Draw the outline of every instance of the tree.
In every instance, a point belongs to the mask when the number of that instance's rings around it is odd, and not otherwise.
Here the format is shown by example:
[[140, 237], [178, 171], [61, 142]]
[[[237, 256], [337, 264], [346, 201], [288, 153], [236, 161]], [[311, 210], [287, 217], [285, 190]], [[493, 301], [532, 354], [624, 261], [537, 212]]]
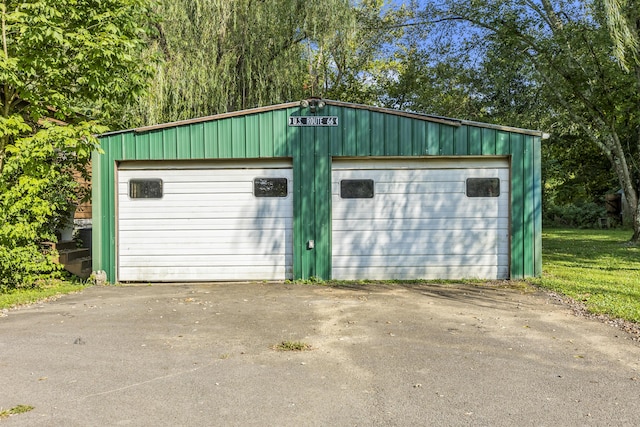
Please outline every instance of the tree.
[[344, 15], [336, 20], [334, 30], [320, 33], [312, 43], [316, 47], [308, 50], [309, 74], [314, 78], [311, 94], [350, 102], [368, 104], [377, 104], [393, 60], [393, 56], [404, 33], [404, 24], [413, 15], [412, 8], [403, 5], [397, 6], [382, 0], [368, 0], [356, 2], [352, 7], [345, 10]]
[[136, 103], [127, 119], [127, 126], [139, 126], [209, 115], [301, 99], [310, 96], [336, 97], [347, 101], [362, 102], [373, 99], [374, 86], [366, 82], [365, 74], [375, 71], [375, 62], [384, 43], [391, 42], [399, 30], [387, 31], [387, 27], [405, 14], [404, 9], [391, 8], [382, 0], [353, 1], [349, 0], [282, 0], [269, 2], [254, 0], [163, 0], [157, 3], [155, 13], [162, 18], [154, 24], [146, 56], [161, 60], [149, 92]]
[[286, 0], [275, 2], [248, 0], [227, 1], [221, 0], [163, 0], [156, 5], [156, 12], [161, 18], [155, 25], [147, 54], [151, 57], [158, 56], [161, 61], [148, 95], [140, 99], [139, 109], [131, 124], [144, 125], [190, 118], [243, 109], [301, 98], [307, 69], [304, 59], [306, 41], [321, 31], [329, 31], [333, 14], [340, 16], [349, 3], [345, 0], [317, 1]]
[[47, 240], [55, 240], [54, 231], [68, 216], [74, 205], [83, 195], [74, 179], [74, 173], [84, 174], [92, 151], [98, 147], [94, 134], [107, 130], [98, 121], [105, 123], [115, 120], [119, 104], [132, 99], [143, 90], [149, 69], [139, 58], [144, 28], [140, 25], [150, 16], [148, 6], [144, 0], [42, 0], [20, 1], [3, 0], [0, 4], [2, 47], [0, 54], [0, 288], [33, 285], [35, 281], [56, 271], [51, 255], [44, 254], [39, 244]]
[[141, 98], [130, 124], [144, 125], [190, 118], [253, 107], [284, 98], [289, 98], [301, 92], [298, 85], [303, 78], [304, 68], [301, 43], [307, 36], [306, 32], [319, 25], [317, 15], [314, 22], [309, 22], [309, 13], [316, 11], [327, 13], [324, 2], [311, 2], [306, 5], [301, 2], [289, 1], [267, 2], [252, 0], [162, 0], [155, 5], [155, 12], [161, 19], [154, 24], [146, 54], [149, 58], [158, 57], [160, 62], [148, 95]]
[[[606, 20], [610, 34], [614, 44], [614, 54], [625, 71], [631, 71], [631, 68], [637, 69], [640, 65], [640, 10], [633, 1], [625, 0], [603, 0], [604, 8], [606, 16]], [[632, 62], [633, 67], [629, 67]]]
[[396, 54], [397, 61], [389, 78], [382, 82], [383, 92], [381, 102], [387, 107], [412, 111], [441, 116], [453, 117], [472, 120], [491, 120], [488, 116], [486, 108], [488, 103], [484, 102], [485, 95], [481, 86], [481, 76], [479, 70], [468, 66], [468, 58], [464, 55], [435, 55], [410, 43], [408, 48], [399, 50]]
[[[503, 56], [515, 64], [526, 64], [532, 71], [531, 80], [539, 85], [541, 100], [549, 107], [551, 116], [555, 122], [554, 133], [578, 135], [593, 143], [609, 161], [628, 202], [633, 208], [633, 242], [640, 241], [640, 200], [638, 193], [640, 171], [638, 157], [640, 149], [640, 118], [638, 107], [640, 103], [640, 73], [625, 73], [611, 55], [616, 45], [608, 29], [604, 4], [599, 0], [580, 2], [557, 0], [512, 0], [499, 2], [487, 0], [447, 0], [437, 5], [431, 3], [422, 16], [430, 22], [455, 23], [475, 29], [473, 36], [484, 42], [498, 45]], [[628, 2], [628, 15], [624, 22], [639, 22], [627, 18], [637, 16], [637, 7]], [[619, 0], [618, 5], [627, 3]]]

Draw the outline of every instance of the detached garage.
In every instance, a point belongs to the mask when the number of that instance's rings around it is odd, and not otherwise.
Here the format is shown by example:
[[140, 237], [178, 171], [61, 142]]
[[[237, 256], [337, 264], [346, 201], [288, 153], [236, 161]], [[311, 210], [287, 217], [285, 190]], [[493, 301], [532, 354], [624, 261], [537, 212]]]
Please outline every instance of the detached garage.
[[93, 153], [93, 270], [104, 270], [111, 282], [168, 281], [224, 281], [306, 279], [500, 279], [536, 276], [541, 274], [541, 223], [540, 132], [430, 116], [327, 100], [314, 99], [106, 134], [100, 137], [104, 153]]

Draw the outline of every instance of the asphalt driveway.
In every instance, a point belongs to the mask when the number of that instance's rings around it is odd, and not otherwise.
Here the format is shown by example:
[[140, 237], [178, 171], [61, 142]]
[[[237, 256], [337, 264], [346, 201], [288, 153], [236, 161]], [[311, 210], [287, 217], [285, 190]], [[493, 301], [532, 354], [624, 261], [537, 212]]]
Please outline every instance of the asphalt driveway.
[[[637, 426], [640, 422], [640, 344], [622, 331], [602, 323], [573, 315], [569, 309], [544, 293], [490, 286], [448, 285], [358, 285], [338, 287], [268, 283], [227, 283], [107, 287], [92, 287], [79, 294], [64, 296], [57, 300], [7, 312], [0, 319], [0, 410], [30, 404], [34, 410], [0, 420], [0, 426], [263, 426], [385, 426], [390, 425], [477, 426]], [[284, 341], [303, 342], [312, 346], [312, 350], [299, 352], [273, 350], [273, 346]]]

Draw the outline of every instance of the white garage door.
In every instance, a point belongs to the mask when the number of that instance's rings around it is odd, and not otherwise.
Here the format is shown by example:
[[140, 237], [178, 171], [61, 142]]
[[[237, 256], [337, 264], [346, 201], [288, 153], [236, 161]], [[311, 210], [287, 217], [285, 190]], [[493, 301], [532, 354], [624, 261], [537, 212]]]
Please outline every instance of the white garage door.
[[249, 168], [226, 163], [221, 167], [183, 163], [143, 164], [145, 163], [121, 163], [118, 173], [118, 281], [193, 281], [282, 280], [292, 278], [292, 218], [293, 214], [292, 193], [292, 171], [289, 165], [266, 163]]
[[479, 159], [475, 160], [421, 161], [334, 161], [332, 176], [332, 278], [337, 279], [446, 279], [477, 278], [488, 279], [509, 278], [509, 167], [506, 159]]

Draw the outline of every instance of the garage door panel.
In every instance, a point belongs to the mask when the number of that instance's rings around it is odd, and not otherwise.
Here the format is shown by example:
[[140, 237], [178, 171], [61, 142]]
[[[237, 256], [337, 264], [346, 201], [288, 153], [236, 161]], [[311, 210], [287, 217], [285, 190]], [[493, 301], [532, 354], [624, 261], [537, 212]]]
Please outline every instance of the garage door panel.
[[162, 253], [170, 250], [166, 247], [155, 248], [149, 247], [161, 245], [166, 246], [171, 245], [171, 253], [179, 253], [193, 251], [200, 253], [205, 250], [212, 251], [209, 253], [218, 253], [222, 254], [231, 253], [237, 254], [260, 253], [264, 253], [268, 251], [277, 251], [284, 255], [288, 249], [288, 244], [284, 242], [271, 240], [249, 241], [238, 241], [230, 239], [216, 240], [210, 240], [202, 239], [187, 243], [183, 243], [177, 239], [164, 239], [160, 238], [148, 238], [143, 242], [137, 242], [129, 240], [121, 242], [119, 254], [125, 255], [134, 251], [144, 256], [146, 250], [148, 253]]
[[[242, 279], [238, 279], [238, 267], [232, 267], [228, 268], [212, 267], [193, 268], [191, 267], [177, 267], [173, 268], [165, 267], [161, 268], [153, 267], [136, 269], [128, 273], [127, 281], [138, 282], [172, 282], [201, 281], [200, 277], [215, 277], [207, 280], [223, 281], [254, 280], [282, 280], [281, 277], [292, 277], [292, 268], [276, 267], [254, 268], [243, 272]], [[278, 277], [278, 279], [267, 279], [270, 277]]]
[[[260, 253], [267, 254], [271, 251], [277, 251], [281, 256], [291, 251], [289, 244], [285, 242], [269, 240], [251, 241], [217, 240], [200, 240], [187, 243], [183, 243], [175, 240], [171, 241], [158, 238], [153, 239], [151, 238], [143, 242], [125, 241], [121, 243], [119, 253], [123, 256], [129, 254], [137, 254], [143, 256], [148, 253], [162, 254], [169, 251], [173, 254], [177, 254], [194, 252], [197, 254], [205, 253], [209, 254], [213, 253], [222, 254], [247, 254]], [[170, 249], [166, 248], [170, 245]]]
[[[165, 169], [145, 170], [132, 168], [119, 171], [118, 226], [118, 281], [177, 281], [232, 280], [281, 280], [292, 278], [293, 208], [291, 188], [292, 172], [290, 168], [278, 169], [253, 168], [235, 169], [206, 168], [198, 169]], [[288, 197], [255, 197], [253, 193], [253, 179], [267, 177], [287, 178], [288, 183]], [[130, 179], [161, 179], [163, 193], [160, 199], [131, 199], [128, 193]]]
[[447, 218], [405, 218], [401, 221], [385, 218], [365, 221], [354, 219], [347, 219], [334, 223], [333, 231], [354, 231], [369, 230], [374, 232], [378, 231], [413, 230], [441, 230], [445, 229], [452, 230], [481, 229], [496, 229], [508, 231], [509, 223], [508, 218], [500, 217], [482, 217], [478, 218], [461, 218], [454, 220]]
[[255, 210], [262, 209], [279, 209], [286, 205], [285, 198], [257, 198], [252, 193], [246, 194], [212, 193], [208, 195], [193, 194], [169, 195], [165, 194], [162, 199], [155, 199], [137, 200], [135, 204], [129, 203], [126, 207], [129, 212], [133, 212], [137, 209], [143, 210], [156, 208], [160, 207], [164, 209], [192, 207], [197, 208], [208, 207], [206, 208], [232, 209], [239, 210], [250, 208]]
[[406, 243], [399, 243], [389, 239], [380, 239], [380, 240], [363, 243], [360, 241], [341, 241], [339, 247], [336, 245], [333, 252], [333, 257], [344, 256], [373, 256], [382, 255], [386, 256], [393, 255], [429, 255], [442, 254], [450, 256], [459, 256], [467, 254], [509, 254], [509, 248], [508, 242], [506, 239], [496, 244], [496, 242], [471, 244], [464, 242], [453, 243], [447, 242], [422, 243], [418, 244], [412, 242]]
[[[471, 251], [476, 247], [496, 246], [501, 236], [493, 230], [454, 230], [446, 229], [433, 232], [421, 233], [420, 230], [405, 230], [383, 231], [378, 232], [369, 230], [351, 231], [347, 230], [341, 231], [334, 231], [333, 237], [344, 243], [351, 245], [360, 245], [364, 247], [396, 244], [399, 246], [418, 245], [423, 246], [430, 245], [453, 246], [457, 244], [462, 245], [467, 245]], [[507, 235], [502, 236], [506, 239]]]
[[[376, 194], [405, 194], [408, 192], [415, 194], [444, 193], [456, 193], [464, 195], [466, 192], [466, 180], [454, 182], [450, 181], [437, 181], [424, 182], [408, 181], [400, 183], [389, 183], [381, 182], [376, 180], [375, 190]], [[501, 179], [500, 186], [501, 192], [509, 192], [509, 186], [508, 179], [493, 175], [491, 178], [497, 178]], [[341, 182], [332, 182], [332, 194], [339, 194]], [[352, 179], [367, 179], [371, 175], [363, 175], [362, 177]], [[479, 178], [477, 175], [472, 178]]]
[[[338, 220], [343, 219], [354, 219], [367, 220], [384, 218], [394, 220], [399, 220], [405, 218], [417, 219], [426, 217], [435, 219], [458, 218], [484, 218], [488, 216], [499, 217], [497, 212], [501, 209], [509, 208], [507, 203], [479, 203], [460, 206], [450, 206], [444, 201], [437, 204], [419, 203], [412, 204], [408, 201], [405, 206], [389, 205], [384, 205], [377, 203], [342, 203], [334, 198], [332, 200], [335, 207], [333, 210], [333, 218]], [[428, 210], [428, 214], [424, 213]]]
[[[292, 250], [288, 244], [277, 243], [275, 244], [264, 243], [260, 244], [244, 243], [210, 242], [212, 243], [195, 243], [192, 245], [175, 246], [171, 249], [171, 253], [177, 255], [188, 255], [196, 253], [199, 255], [224, 255], [245, 256], [255, 254], [264, 254], [270, 251], [277, 252], [279, 257], [283, 260], [286, 255], [292, 254]], [[127, 256], [136, 256], [143, 257], [157, 255], [163, 255], [167, 253], [167, 249], [160, 247], [148, 247], [151, 245], [135, 244], [120, 247], [119, 255], [122, 257]]]
[[164, 207], [161, 205], [149, 206], [131, 208], [124, 206], [119, 209], [120, 215], [128, 219], [152, 219], [156, 220], [181, 218], [186, 220], [193, 218], [203, 219], [204, 218], [211, 218], [213, 212], [216, 218], [255, 218], [259, 215], [268, 215], [272, 217], [292, 217], [291, 209], [286, 206], [264, 207], [266, 206], [244, 206], [233, 208], [229, 208], [210, 206], [181, 206]]
[[392, 277], [397, 280], [410, 280], [421, 279], [428, 280], [464, 278], [471, 279], [485, 279], [493, 277], [508, 277], [508, 268], [504, 267], [488, 266], [474, 266], [463, 268], [456, 266], [430, 266], [426, 266], [413, 268], [403, 267], [382, 267], [360, 268], [348, 268], [332, 270], [335, 275], [340, 277], [340, 280], [385, 280], [379, 277]]
[[[165, 193], [163, 198], [159, 200], [146, 200], [150, 203], [156, 203], [160, 202], [169, 203], [174, 202], [178, 203], [183, 202], [191, 203], [196, 206], [225, 207], [238, 207], [251, 206], [256, 204], [262, 206], [277, 206], [282, 204], [284, 197], [256, 198], [251, 191], [243, 193], [217, 193], [211, 192], [202, 197], [203, 195], [196, 193], [169, 194]], [[214, 194], [216, 198], [211, 198]]]
[[341, 199], [339, 190], [333, 195], [333, 199], [338, 199], [339, 204], [356, 209], [362, 205], [373, 206], [389, 206], [397, 209], [412, 208], [417, 207], [426, 210], [425, 214], [436, 208], [446, 207], [448, 210], [459, 209], [463, 211], [469, 207], [473, 208], [477, 207], [482, 209], [501, 208], [509, 207], [501, 197], [469, 197], [462, 193], [458, 193], [436, 194], [432, 193], [426, 194], [401, 193], [395, 194], [382, 194], [376, 191], [374, 198], [346, 199]]
[[[135, 259], [127, 257], [123, 258], [120, 264], [121, 267], [156, 267], [170, 264], [174, 267], [191, 267], [195, 268], [206, 267], [236, 267], [240, 268], [250, 266], [274, 266], [282, 263], [283, 259], [277, 255], [266, 256], [263, 254], [246, 254], [242, 258], [232, 254], [190, 255], [177, 255], [150, 255], [144, 258]], [[284, 259], [285, 264], [293, 265], [292, 254], [288, 254]]]
[[[177, 182], [163, 183], [163, 192], [165, 196], [170, 195], [193, 194], [243, 193], [252, 194], [253, 190], [253, 181], [244, 180], [246, 181], [236, 182], [218, 181], [214, 182], [210, 181], [200, 182]], [[128, 182], [120, 182], [118, 188], [119, 195], [128, 195]]]
[[130, 230], [123, 234], [119, 241], [123, 245], [136, 242], [143, 243], [147, 242], [160, 243], [164, 242], [173, 243], [188, 240], [193, 243], [211, 243], [216, 242], [257, 244], [261, 242], [275, 242], [270, 238], [273, 233], [284, 233], [288, 234], [288, 229], [283, 223], [278, 226], [273, 226], [263, 228], [261, 233], [256, 233], [255, 228], [242, 230], [237, 229], [219, 230], [176, 230], [164, 225], [156, 227], [157, 235], [149, 235], [149, 230]]
[[236, 194], [247, 194], [251, 195], [253, 191], [253, 181], [233, 182], [220, 181], [218, 182], [183, 182], [179, 183], [173, 182], [169, 185], [165, 186], [165, 194], [175, 196], [195, 194], [225, 194], [229, 193]]
[[[442, 193], [451, 193], [456, 192], [461, 193], [465, 192], [465, 182], [417, 182], [413, 181], [409, 183], [385, 183], [377, 181], [376, 180], [375, 189], [376, 194], [404, 194], [408, 191], [415, 194]], [[332, 194], [339, 194], [340, 188], [340, 182], [332, 182]], [[365, 177], [357, 179], [367, 179]]]
[[[282, 177], [282, 171], [286, 171], [286, 168], [257, 168], [251, 167], [227, 169], [202, 167], [198, 168], [190, 169], [177, 168], [173, 169], [168, 166], [159, 168], [139, 169], [122, 168], [118, 171], [120, 175], [125, 174], [139, 178], [158, 178], [160, 174], [168, 179], [172, 182], [210, 182], [247, 181], [255, 176]], [[208, 173], [202, 173], [204, 169]]]
[[[168, 219], [163, 222], [162, 228], [178, 232], [181, 230], [195, 230], [199, 232], [206, 232], [210, 230], [253, 230], [257, 227], [264, 230], [271, 229], [292, 229], [293, 219], [289, 217], [249, 218], [242, 218], [238, 217], [230, 218], [217, 218], [213, 222], [209, 216], [205, 218], [192, 218]], [[142, 231], [157, 230], [159, 227], [157, 220], [145, 219], [132, 219], [128, 220], [120, 219], [120, 230], [133, 231]]]
[[333, 183], [338, 182], [343, 179], [360, 179], [375, 175], [377, 182], [395, 184], [405, 182], [464, 182], [467, 177], [498, 177], [502, 179], [508, 179], [509, 174], [508, 169], [497, 169], [477, 168], [469, 167], [471, 168], [447, 169], [391, 169], [335, 170], [338, 174], [334, 176]]
[[384, 267], [393, 265], [423, 268], [427, 266], [468, 267], [472, 267], [478, 265], [492, 265], [508, 262], [508, 254], [489, 254], [481, 253], [479, 254], [461, 254], [455, 257], [440, 254], [428, 255], [421, 254], [413, 255], [382, 255], [364, 256], [360, 257], [356, 256], [338, 256], [333, 261], [333, 267], [338, 268], [367, 267]]
[[[508, 164], [506, 160], [499, 162], [493, 159], [484, 166], [478, 159], [471, 161], [450, 162], [444, 169], [416, 168], [420, 162], [408, 161], [406, 168], [401, 161], [388, 162], [384, 161], [355, 161], [353, 169], [349, 169], [350, 161], [336, 162], [332, 175], [332, 274], [335, 279], [453, 278], [508, 278], [509, 254], [509, 228], [510, 190]], [[374, 181], [374, 198], [343, 199], [340, 195], [341, 181], [345, 179], [370, 179]], [[466, 194], [468, 178], [500, 178], [500, 197], [470, 197]]]

